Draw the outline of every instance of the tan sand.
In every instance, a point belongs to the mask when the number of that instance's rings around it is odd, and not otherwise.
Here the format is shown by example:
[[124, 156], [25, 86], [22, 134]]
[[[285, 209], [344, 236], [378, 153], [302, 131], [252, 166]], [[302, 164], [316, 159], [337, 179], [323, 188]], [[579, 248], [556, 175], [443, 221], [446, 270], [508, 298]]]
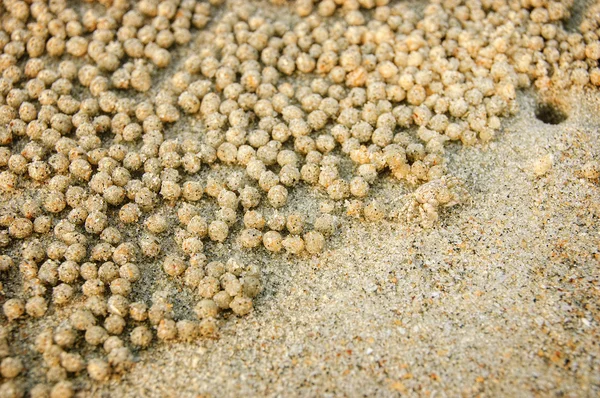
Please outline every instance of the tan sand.
[[[90, 391], [100, 396], [196, 397], [273, 396], [471, 396], [597, 396], [600, 392], [600, 346], [599, 234], [600, 192], [597, 181], [584, 180], [578, 173], [585, 162], [599, 157], [600, 98], [597, 92], [561, 97], [568, 119], [559, 125], [546, 125], [535, 117], [536, 98], [528, 94], [520, 95], [521, 111], [518, 116], [504, 121], [503, 133], [487, 147], [452, 146], [450, 172], [464, 179], [472, 197], [472, 204], [446, 212], [441, 225], [429, 231], [401, 223], [366, 224], [356, 221], [343, 224], [323, 255], [315, 258], [253, 257], [263, 268], [266, 287], [252, 315], [223, 323], [219, 340], [161, 345], [139, 354], [139, 362], [123, 379]], [[534, 178], [531, 168], [535, 160], [550, 153], [555, 160], [552, 168], [544, 177]], [[381, 185], [377, 196], [391, 198], [403, 193], [402, 188], [390, 180]], [[310, 194], [296, 199], [298, 208], [308, 207]]]
[[[84, 371], [71, 378], [80, 397], [252, 397], [467, 396], [549, 396], [590, 397], [600, 395], [600, 182], [584, 178], [581, 171], [587, 161], [600, 159], [600, 95], [597, 90], [549, 95], [541, 100], [533, 92], [519, 93], [520, 113], [502, 121], [502, 131], [490, 144], [468, 147], [458, 144], [448, 145], [449, 173], [462, 179], [471, 195], [470, 204], [448, 208], [435, 228], [427, 229], [405, 221], [369, 223], [345, 217], [321, 256], [270, 255], [264, 249], [243, 251], [233, 239], [225, 244], [206, 244], [212, 258], [239, 257], [243, 262], [259, 265], [265, 286], [250, 315], [219, 320], [219, 338], [212, 340], [199, 339], [193, 343], [163, 343], [156, 339], [150, 349], [134, 351], [136, 363], [132, 370], [105, 383], [91, 382]], [[32, 348], [34, 338], [45, 326], [56, 327], [70, 315], [70, 310], [53, 307], [50, 316], [11, 327], [11, 351], [25, 362], [24, 385], [28, 390], [45, 377], [46, 369]], [[143, 264], [142, 280], [135, 284], [132, 297], [149, 303], [156, 290], [168, 292], [178, 314], [193, 318], [194, 295], [178, 281], [166, 277], [157, 262]], [[291, 195], [289, 209], [304, 212], [314, 219], [324, 193], [301, 186]], [[390, 177], [379, 180], [370, 195], [390, 206], [410, 190]], [[559, 124], [546, 124], [535, 115], [542, 103], [551, 103], [568, 117]], [[21, 289], [14, 268], [3, 286], [6, 294]], [[180, 122], [167, 132], [172, 137], [195, 128]], [[540, 176], [534, 175], [542, 159], [553, 159], [552, 167]], [[82, 341], [76, 348], [84, 356], [99, 356]], [[194, 49], [181, 48], [173, 58], [180, 59]], [[158, 80], [171, 75], [179, 63], [172, 64]], [[16, 246], [6, 254], [17, 257]], [[576, 5], [576, 15], [585, 8]]]

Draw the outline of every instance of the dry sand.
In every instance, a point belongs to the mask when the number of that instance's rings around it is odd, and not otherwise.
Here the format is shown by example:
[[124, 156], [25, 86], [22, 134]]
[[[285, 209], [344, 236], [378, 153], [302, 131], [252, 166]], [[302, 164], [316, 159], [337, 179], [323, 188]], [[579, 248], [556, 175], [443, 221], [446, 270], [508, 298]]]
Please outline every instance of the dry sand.
[[[218, 340], [160, 345], [138, 354], [139, 363], [121, 380], [87, 390], [98, 396], [196, 397], [273, 396], [498, 396], [569, 396], [588, 397], [600, 395], [600, 319], [599, 250], [600, 189], [597, 181], [584, 180], [579, 173], [584, 163], [599, 156], [600, 95], [588, 92], [557, 95], [568, 119], [557, 125], [546, 124], [535, 117], [537, 99], [531, 94], [520, 94], [521, 111], [518, 116], [504, 121], [501, 135], [487, 147], [450, 146], [450, 173], [465, 179], [473, 203], [447, 212], [439, 226], [427, 231], [404, 222], [371, 224], [346, 219], [323, 256], [311, 258], [256, 255], [252, 257], [264, 270], [265, 289], [251, 316], [225, 321]], [[553, 168], [543, 177], [533, 177], [532, 162], [549, 153], [555, 158]], [[405, 192], [401, 186], [387, 179], [374, 195], [391, 199]], [[295, 199], [298, 208], [310, 207], [315, 194], [308, 192]]]
[[[540, 100], [532, 93], [519, 93], [521, 110], [517, 116], [503, 120], [503, 131], [490, 145], [469, 147], [455, 144], [448, 147], [450, 173], [463, 179], [472, 197], [471, 204], [449, 209], [434, 229], [424, 229], [404, 221], [372, 223], [345, 218], [322, 256], [300, 257], [267, 254], [264, 249], [244, 254], [242, 260], [260, 265], [265, 286], [252, 314], [242, 318], [232, 317], [222, 321], [218, 339], [184, 343], [156, 343], [148, 350], [135, 352], [137, 363], [130, 373], [103, 384], [91, 383], [87, 377], [77, 377], [78, 396], [129, 397], [351, 396], [557, 396], [590, 397], [600, 395], [600, 187], [598, 181], [585, 180], [579, 171], [588, 160], [600, 160], [600, 93], [587, 91], [556, 95], [554, 100], [568, 117], [558, 125], [542, 123], [534, 114]], [[145, 264], [144, 279], [135, 285], [134, 297], [148, 300], [150, 293], [159, 288], [170, 291], [178, 313], [192, 313], [193, 300], [189, 292], [163, 277], [157, 264]], [[43, 325], [55, 326], [62, 315], [17, 329], [15, 353], [25, 355], [27, 367], [40, 359], [31, 357], [31, 338]], [[319, 193], [303, 188], [295, 189], [290, 208], [317, 214]], [[388, 177], [373, 190], [371, 197], [385, 198], [389, 204], [409, 190]], [[553, 168], [541, 178], [533, 176], [533, 162], [549, 154], [554, 158]], [[239, 249], [228, 244], [209, 247], [215, 256], [240, 255]], [[29, 369], [29, 382], [44, 375], [41, 368]]]

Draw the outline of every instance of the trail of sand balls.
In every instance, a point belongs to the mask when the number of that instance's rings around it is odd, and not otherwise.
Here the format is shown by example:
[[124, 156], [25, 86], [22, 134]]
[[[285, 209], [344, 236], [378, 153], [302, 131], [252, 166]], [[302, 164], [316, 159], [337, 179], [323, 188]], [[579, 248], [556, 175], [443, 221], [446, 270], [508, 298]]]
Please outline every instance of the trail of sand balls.
[[[301, 0], [290, 6], [274, 7], [262, 3], [182, 0], [102, 1], [69, 8], [66, 1], [4, 1], [0, 7], [0, 200], [0, 266], [5, 324], [0, 330], [0, 397], [20, 397], [28, 389], [31, 396], [71, 397], [77, 388], [69, 376], [84, 373], [99, 383], [127, 371], [134, 363], [134, 351], [149, 346], [155, 338], [166, 341], [214, 337], [225, 314], [248, 315], [261, 288], [259, 264], [245, 264], [237, 258], [211, 258], [211, 247], [230, 242], [234, 248], [300, 255], [320, 253], [343, 214], [377, 222], [388, 214], [415, 216], [424, 227], [434, 226], [441, 208], [463, 203], [467, 196], [461, 182], [446, 175], [444, 148], [450, 141], [470, 145], [491, 140], [501, 126], [501, 118], [517, 112], [516, 91], [530, 87], [541, 91], [600, 85], [600, 4], [590, 7], [577, 33], [566, 31], [562, 24], [569, 16], [571, 2], [538, 0], [432, 1], [419, 13], [403, 3], [388, 4], [388, 0]], [[195, 320], [175, 313], [167, 293], [155, 291], [150, 302], [136, 301], [134, 286], [145, 270], [141, 263], [160, 264], [164, 273], [196, 294]], [[34, 381], [10, 343], [17, 325], [60, 313], [69, 315], [57, 327], [44, 329], [32, 342], [45, 377]], [[386, 172], [414, 189], [403, 207], [394, 208], [369, 196], [370, 187]], [[313, 187], [325, 197], [316, 216], [287, 209], [288, 200], [299, 183]], [[78, 352], [81, 338], [94, 349]], [[348, 158], [353, 167], [342, 167]]]

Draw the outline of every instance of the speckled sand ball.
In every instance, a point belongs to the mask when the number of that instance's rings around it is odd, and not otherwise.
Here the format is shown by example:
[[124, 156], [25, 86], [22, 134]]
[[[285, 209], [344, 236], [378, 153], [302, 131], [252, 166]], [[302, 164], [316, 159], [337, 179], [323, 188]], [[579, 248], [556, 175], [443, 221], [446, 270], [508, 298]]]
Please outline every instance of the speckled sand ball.
[[39, 383], [32, 387], [32, 388], [29, 392], [31, 396], [31, 398], [48, 398], [50, 395], [51, 388], [47, 384]]
[[103, 345], [104, 350], [109, 353], [116, 349], [121, 348], [125, 345], [124, 344], [123, 342], [119, 337], [115, 336], [110, 336], [105, 342]]
[[304, 249], [305, 245], [303, 239], [299, 236], [291, 235], [282, 240], [282, 245], [288, 253], [293, 254], [300, 254]]
[[218, 327], [216, 320], [212, 318], [207, 318], [200, 321], [199, 328], [199, 332], [201, 336], [206, 337], [215, 337], [217, 333]]
[[176, 323], [177, 329], [177, 333], [180, 340], [188, 342], [194, 341], [197, 337], [199, 332], [197, 323], [193, 321], [189, 320], [181, 320]]
[[72, 382], [68, 381], [60, 381], [52, 387], [50, 394], [50, 398], [69, 398], [73, 397], [75, 392]]
[[279, 208], [285, 205], [287, 201], [288, 196], [288, 192], [286, 188], [281, 185], [276, 185], [269, 189], [267, 196], [270, 204], [275, 208]]
[[44, 298], [39, 296], [37, 296], [29, 299], [25, 305], [25, 309], [28, 315], [35, 318], [39, 318], [43, 316], [46, 312], [48, 308], [48, 304]]
[[218, 242], [223, 242], [227, 238], [229, 233], [229, 229], [228, 225], [224, 222], [219, 220], [215, 220], [209, 224], [208, 230], [208, 234], [211, 240]]
[[88, 374], [93, 380], [100, 381], [104, 381], [108, 380], [111, 374], [111, 369], [109, 363], [101, 359], [96, 358], [92, 359], [88, 362], [87, 369]]
[[24, 369], [21, 359], [14, 357], [8, 357], [4, 358], [0, 364], [0, 373], [5, 379], [9, 379], [17, 377]]
[[4, 303], [3, 308], [4, 314], [8, 319], [10, 321], [17, 319], [24, 315], [25, 311], [25, 303], [20, 299], [9, 299]]
[[130, 317], [135, 320], [140, 322], [146, 320], [148, 316], [148, 309], [147, 305], [141, 302], [135, 302], [130, 304], [129, 309], [130, 313]]
[[175, 340], [177, 337], [177, 329], [176, 322], [171, 319], [162, 319], [158, 325], [157, 330], [157, 337], [161, 340], [167, 341], [171, 340]]
[[56, 330], [54, 334], [54, 342], [58, 345], [64, 348], [69, 348], [73, 346], [77, 340], [78, 336], [75, 330], [70, 327], [63, 327]]
[[107, 340], [109, 336], [107, 331], [103, 327], [99, 326], [92, 326], [85, 331], [85, 339], [87, 343], [94, 346], [101, 345]]
[[262, 241], [262, 233], [258, 229], [252, 228], [243, 229], [240, 235], [239, 241], [242, 246], [246, 248], [254, 248], [260, 245]]
[[8, 380], [0, 385], [0, 396], [10, 398], [20, 398], [24, 396], [24, 391], [20, 384], [13, 380]]
[[378, 200], [374, 200], [364, 207], [364, 215], [366, 220], [371, 221], [379, 221], [383, 219], [385, 215], [385, 212], [382, 204]]
[[14, 267], [14, 262], [10, 256], [6, 255], [0, 255], [0, 271], [8, 271], [13, 265]]
[[152, 332], [145, 326], [138, 326], [131, 331], [130, 337], [131, 343], [136, 346], [141, 347], [147, 347], [151, 343], [152, 339]]
[[163, 263], [163, 269], [168, 275], [173, 276], [177, 276], [182, 275], [186, 268], [186, 265], [183, 259], [177, 256], [173, 255], [168, 255], [165, 259]]
[[308, 231], [303, 237], [305, 244], [306, 251], [312, 254], [316, 254], [322, 252], [324, 247], [325, 242], [325, 238], [320, 232], [314, 231]]
[[329, 214], [325, 213], [327, 214], [322, 214], [317, 217], [314, 223], [314, 229], [326, 236], [332, 235], [335, 231], [336, 227], [336, 219], [334, 215]]
[[271, 252], [279, 252], [282, 248], [282, 238], [280, 233], [276, 231], [267, 231], [264, 235], [262, 240], [265, 248]]
[[71, 325], [77, 330], [84, 331], [97, 324], [97, 320], [95, 317], [90, 311], [86, 310], [77, 310], [71, 315], [70, 320]]
[[110, 314], [104, 321], [104, 327], [108, 333], [114, 335], [118, 335], [122, 334], [126, 326], [126, 322], [122, 316], [114, 314]]
[[230, 306], [234, 313], [241, 316], [248, 314], [253, 308], [252, 301], [249, 297], [237, 296], [231, 301]]
[[121, 373], [125, 372], [129, 370], [133, 364], [133, 358], [131, 353], [129, 349], [125, 347], [118, 347], [120, 348], [115, 348], [109, 351], [108, 356], [108, 360], [113, 370], [117, 373]]
[[219, 312], [219, 308], [214, 300], [208, 299], [204, 299], [198, 302], [194, 308], [194, 311], [198, 319], [213, 318], [217, 316]]
[[81, 355], [72, 353], [63, 352], [60, 357], [61, 365], [67, 372], [74, 373], [78, 372], [85, 367], [85, 363], [82, 358]]

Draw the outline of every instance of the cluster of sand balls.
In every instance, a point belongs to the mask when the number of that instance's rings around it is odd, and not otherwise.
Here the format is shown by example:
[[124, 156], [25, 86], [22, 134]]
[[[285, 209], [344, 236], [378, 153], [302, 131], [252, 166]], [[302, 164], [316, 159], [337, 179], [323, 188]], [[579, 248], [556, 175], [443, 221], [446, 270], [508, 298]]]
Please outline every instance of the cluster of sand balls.
[[[534, 86], [538, 91], [600, 85], [599, 5], [592, 7], [577, 32], [568, 32], [561, 23], [569, 16], [570, 2], [541, 0], [431, 1], [420, 14], [402, 2], [389, 5], [387, 0], [304, 0], [279, 8], [260, 3], [182, 0], [128, 2], [120, 0], [83, 3], [71, 9], [65, 0], [29, 1], [4, 0], [0, 8], [0, 247], [0, 273], [6, 293], [1, 300], [7, 326], [0, 330], [0, 396], [22, 396], [26, 384], [32, 396], [69, 397], [77, 387], [68, 377], [86, 372], [92, 380], [103, 381], [126, 371], [135, 363], [135, 353], [155, 340], [174, 341], [216, 336], [219, 321], [230, 314], [247, 315], [261, 289], [260, 268], [233, 255], [221, 260], [211, 253], [222, 248], [302, 255], [320, 253], [342, 214], [378, 221], [392, 213], [380, 199], [370, 197], [371, 187], [386, 173], [414, 188], [445, 179], [445, 146], [454, 141], [467, 145], [490, 141], [501, 127], [501, 118], [517, 112], [516, 91]], [[14, 326], [49, 317], [58, 319], [55, 327], [46, 328], [31, 342], [46, 377], [33, 387], [22, 361], [8, 350]], [[176, 313], [168, 295], [156, 290], [148, 303], [140, 298], [144, 288], [135, 284], [156, 264], [164, 275], [195, 294], [194, 320]], [[305, 185], [324, 199], [316, 216], [287, 208], [296, 186]], [[427, 205], [432, 219], [437, 219], [436, 204], [415, 202], [416, 206]]]

